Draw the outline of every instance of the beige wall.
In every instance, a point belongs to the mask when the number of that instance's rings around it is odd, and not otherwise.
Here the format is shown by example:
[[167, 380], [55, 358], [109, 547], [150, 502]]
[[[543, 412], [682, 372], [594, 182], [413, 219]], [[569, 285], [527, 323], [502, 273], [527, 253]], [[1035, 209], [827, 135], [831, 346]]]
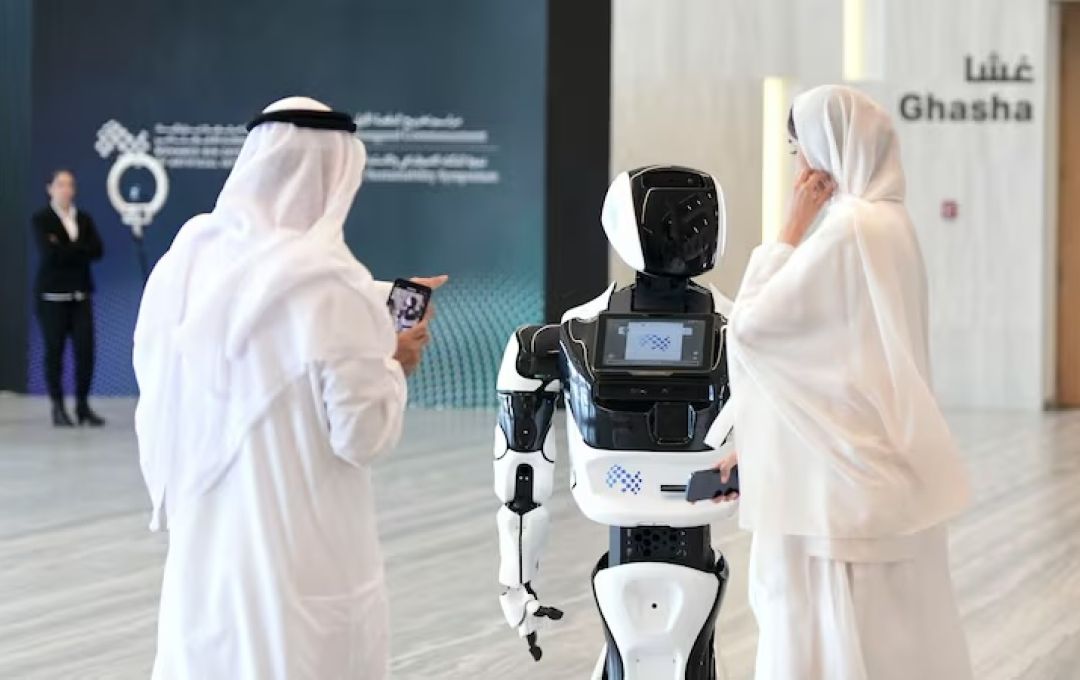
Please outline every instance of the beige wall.
[[[968, 101], [997, 93], [1010, 99], [1025, 98], [1035, 102], [1034, 122], [898, 122], [908, 179], [908, 205], [922, 240], [931, 284], [932, 345], [936, 387], [943, 401], [952, 406], [1040, 408], [1046, 391], [1050, 285], [1047, 136], [1048, 63], [1046, 51], [1050, 17], [1047, 0], [619, 0], [613, 2], [612, 172], [650, 163], [680, 163], [708, 170], [718, 178], [727, 197], [729, 248], [717, 271], [707, 277], [733, 295], [751, 250], [761, 239], [762, 145], [762, 78], [785, 77], [790, 93], [818, 83], [843, 81], [845, 48], [844, 6], [860, 8], [866, 79], [859, 84], [896, 115], [900, 96], [911, 91]], [[974, 84], [963, 81], [963, 56], [986, 57], [992, 50], [1009, 60], [1024, 54], [1033, 66], [1034, 84]], [[960, 218], [950, 221], [941, 218], [941, 203], [948, 198], [959, 202]], [[770, 121], [771, 134], [784, 136], [783, 121]], [[620, 263], [613, 263], [613, 271], [626, 273]]]
[[[761, 218], [762, 78], [773, 75], [803, 77], [809, 82], [835, 80], [840, 71], [842, 14], [838, 0], [664, 0], [613, 0], [612, 173], [642, 165], [658, 163], [682, 164], [712, 172], [722, 186], [727, 206], [728, 240], [726, 256], [714, 272], [703, 278], [733, 296], [752, 248], [760, 242]], [[621, 281], [628, 279], [628, 269], [615, 257], [611, 267]]]

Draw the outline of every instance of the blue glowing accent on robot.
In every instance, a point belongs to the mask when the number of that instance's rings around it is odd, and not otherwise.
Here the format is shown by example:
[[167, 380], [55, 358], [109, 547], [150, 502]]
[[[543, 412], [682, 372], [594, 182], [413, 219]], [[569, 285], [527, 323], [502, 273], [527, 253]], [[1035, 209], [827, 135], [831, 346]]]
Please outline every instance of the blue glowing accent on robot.
[[621, 485], [620, 493], [629, 493], [637, 495], [641, 492], [643, 485], [643, 478], [641, 472], [637, 471], [632, 474], [620, 465], [616, 464], [610, 467], [606, 476], [606, 485], [610, 488], [614, 488]]

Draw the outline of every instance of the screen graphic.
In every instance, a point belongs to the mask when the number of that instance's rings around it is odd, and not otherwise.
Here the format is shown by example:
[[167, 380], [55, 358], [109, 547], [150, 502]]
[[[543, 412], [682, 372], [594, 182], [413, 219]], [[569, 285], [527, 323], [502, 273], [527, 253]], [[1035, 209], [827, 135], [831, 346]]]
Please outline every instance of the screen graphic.
[[415, 327], [421, 320], [425, 310], [426, 304], [424, 295], [409, 289], [395, 286], [392, 290], [388, 303], [392, 315], [394, 319], [396, 330], [401, 331]]
[[603, 365], [610, 367], [667, 367], [704, 368], [706, 363], [705, 344], [706, 322], [699, 319], [675, 320], [638, 320], [623, 318], [605, 318], [604, 323], [604, 336]]

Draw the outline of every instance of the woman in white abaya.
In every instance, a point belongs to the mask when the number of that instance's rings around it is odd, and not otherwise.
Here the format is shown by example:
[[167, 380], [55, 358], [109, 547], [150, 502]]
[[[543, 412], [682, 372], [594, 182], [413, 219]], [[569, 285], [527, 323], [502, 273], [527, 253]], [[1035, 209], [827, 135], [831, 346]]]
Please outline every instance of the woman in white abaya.
[[796, 98], [791, 121], [802, 168], [789, 221], [777, 243], [762, 245], [753, 254], [730, 318], [728, 343], [741, 487], [740, 524], [753, 533], [749, 597], [760, 628], [756, 680], [968, 680], [972, 673], [949, 574], [946, 522], [962, 511], [969, 499], [965, 468], [930, 388], [925, 271], [915, 233], [903, 203], [905, 184], [896, 135], [886, 112], [861, 92], [845, 87], [824, 86]]
[[[251, 130], [213, 211], [185, 224], [147, 282], [135, 333], [134, 364], [141, 392], [136, 415], [141, 464], [153, 505], [152, 528], [169, 528], [169, 549], [162, 590], [154, 680], [380, 680], [387, 675], [388, 611], [375, 519], [370, 462], [398, 440], [406, 396], [403, 368], [394, 358], [397, 343], [382, 291], [344, 244], [342, 226], [361, 181], [365, 160], [364, 145], [351, 133], [269, 121]], [[306, 98], [289, 98], [266, 109], [329, 111], [324, 105]]]

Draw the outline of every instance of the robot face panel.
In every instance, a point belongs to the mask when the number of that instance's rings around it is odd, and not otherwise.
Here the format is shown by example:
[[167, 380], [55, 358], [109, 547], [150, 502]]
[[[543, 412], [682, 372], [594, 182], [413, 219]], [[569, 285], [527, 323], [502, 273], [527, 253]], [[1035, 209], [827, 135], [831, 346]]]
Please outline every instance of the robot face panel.
[[722, 192], [711, 176], [698, 170], [671, 166], [650, 166], [619, 174], [611, 185], [606, 196], [601, 219], [609, 240], [622, 259], [637, 271], [656, 276], [683, 277], [697, 276], [712, 269], [718, 256], [723, 254], [726, 229]]

